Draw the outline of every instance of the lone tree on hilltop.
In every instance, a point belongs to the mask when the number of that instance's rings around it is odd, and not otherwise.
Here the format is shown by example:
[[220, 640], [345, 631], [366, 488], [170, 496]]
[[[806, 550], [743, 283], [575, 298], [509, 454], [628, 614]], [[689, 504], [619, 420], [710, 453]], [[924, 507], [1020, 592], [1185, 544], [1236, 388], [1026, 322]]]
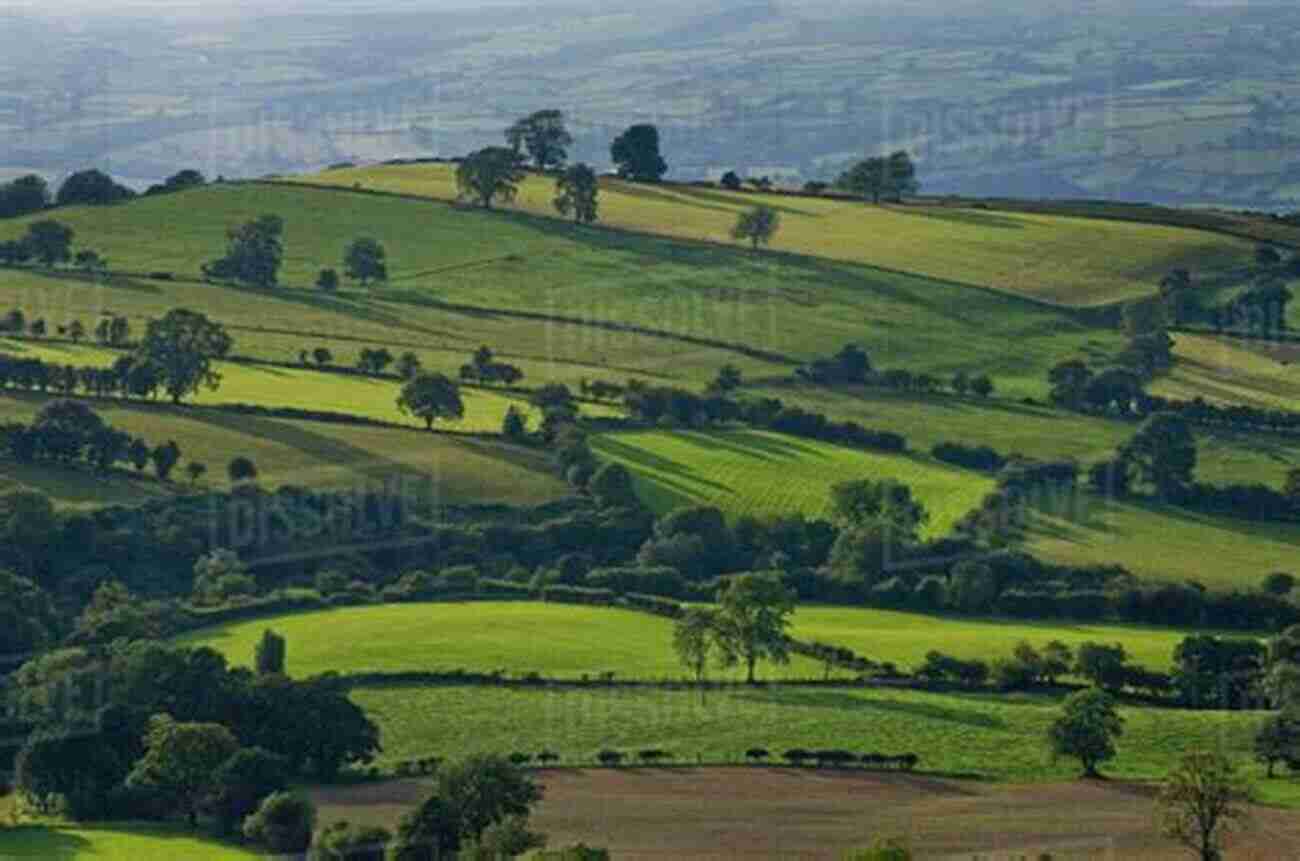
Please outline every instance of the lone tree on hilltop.
[[458, 166], [456, 176], [458, 189], [461, 194], [476, 200], [483, 208], [491, 209], [494, 200], [499, 199], [505, 202], [513, 201], [517, 195], [519, 183], [526, 177], [519, 154], [507, 147], [488, 147], [470, 154]]
[[402, 413], [420, 418], [426, 423], [426, 428], [432, 430], [436, 419], [459, 419], [464, 417], [464, 406], [457, 384], [444, 375], [436, 373], [420, 373], [404, 385], [397, 400], [397, 406]]
[[539, 110], [516, 122], [505, 131], [505, 138], [510, 148], [520, 156], [525, 150], [531, 158], [537, 170], [544, 171], [562, 166], [567, 159], [567, 147], [573, 144], [573, 139], [566, 127], [563, 112], [555, 109]]
[[740, 213], [736, 223], [732, 230], [732, 237], [738, 241], [750, 241], [754, 250], [758, 249], [760, 245], [768, 245], [780, 227], [780, 214], [773, 208], [766, 205], [760, 205], [748, 211]]
[[385, 249], [379, 241], [368, 237], [362, 237], [353, 241], [346, 250], [344, 259], [345, 271], [348, 277], [360, 282], [363, 287], [373, 280], [382, 282], [387, 280], [388, 274]]
[[618, 173], [621, 178], [639, 182], [659, 182], [667, 171], [668, 167], [660, 152], [660, 136], [657, 127], [651, 124], [638, 124], [630, 127], [615, 139], [611, 145], [611, 159], [617, 167]]
[[597, 221], [599, 185], [595, 171], [587, 164], [578, 164], [569, 168], [556, 179], [556, 195], [553, 202], [554, 207], [561, 215], [568, 216], [572, 213], [575, 223], [588, 224]]

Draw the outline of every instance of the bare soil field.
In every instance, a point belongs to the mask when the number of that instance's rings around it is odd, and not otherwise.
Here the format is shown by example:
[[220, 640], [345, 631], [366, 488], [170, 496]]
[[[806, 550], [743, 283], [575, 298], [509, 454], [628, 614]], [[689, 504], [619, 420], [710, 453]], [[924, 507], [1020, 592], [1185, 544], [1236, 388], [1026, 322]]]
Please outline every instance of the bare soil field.
[[[1177, 861], [1193, 855], [1156, 835], [1153, 817], [1153, 787], [1120, 782], [1078, 782], [1016, 786], [941, 779], [927, 776], [805, 769], [761, 768], [643, 769], [548, 770], [540, 775], [547, 794], [533, 821], [555, 847], [580, 841], [609, 848], [616, 859], [737, 859], [744, 858], [835, 859], [878, 838], [903, 838], [919, 859], [1005, 861], [1049, 855], [1055, 861], [1072, 859]], [[314, 790], [323, 823], [338, 819], [392, 826], [404, 811], [424, 800], [428, 784], [417, 779]], [[1257, 807], [1248, 830], [1229, 846], [1227, 861], [1278, 861], [1300, 857], [1300, 818], [1294, 811]]]

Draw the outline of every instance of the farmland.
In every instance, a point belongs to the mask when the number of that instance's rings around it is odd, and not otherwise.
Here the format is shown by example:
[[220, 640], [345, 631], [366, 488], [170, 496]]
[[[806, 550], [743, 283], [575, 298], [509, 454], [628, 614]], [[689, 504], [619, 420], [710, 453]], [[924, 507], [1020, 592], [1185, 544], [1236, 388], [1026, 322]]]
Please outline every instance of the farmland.
[[[926, 277], [1006, 291], [1072, 307], [1098, 305], [1148, 294], [1166, 271], [1179, 266], [1207, 272], [1227, 271], [1247, 262], [1251, 246], [1244, 241], [1187, 229], [1157, 225], [976, 209], [868, 206], [849, 201], [778, 196], [686, 187], [644, 187], [606, 178], [601, 195], [601, 222], [615, 227], [694, 240], [726, 243], [738, 213], [760, 202], [775, 207], [782, 215], [782, 228], [772, 245], [777, 250], [916, 273]], [[452, 200], [457, 196], [452, 168], [441, 165], [401, 165], [334, 170], [310, 177], [309, 181]], [[552, 182], [535, 176], [522, 185], [515, 206], [536, 214], [551, 214]]]
[[601, 457], [632, 469], [642, 501], [654, 510], [661, 513], [686, 504], [713, 504], [734, 518], [742, 515], [767, 516], [796, 512], [817, 518], [830, 516], [830, 490], [834, 483], [862, 478], [893, 479], [909, 485], [930, 511], [929, 534], [944, 535], [956, 520], [975, 507], [993, 485], [991, 481], [921, 457], [877, 454], [765, 432], [731, 431], [714, 433], [653, 431], [602, 435], [593, 442], [593, 450]]
[[262, 857], [261, 853], [196, 837], [179, 828], [145, 827], [134, 825], [90, 827], [31, 825], [0, 829], [0, 859], [61, 859], [101, 859], [105, 861], [170, 861], [181, 858], [191, 861], [240, 861]]
[[[683, 673], [671, 647], [671, 623], [665, 619], [625, 610], [520, 602], [474, 602], [462, 604], [399, 604], [299, 614], [206, 628], [182, 638], [187, 644], [212, 646], [239, 665], [251, 664], [255, 643], [269, 626], [288, 639], [288, 672], [299, 677], [331, 670], [348, 673], [469, 670], [478, 672], [507, 671], [512, 677], [533, 671], [549, 677], [571, 678], [611, 671], [619, 678], [679, 678]], [[809, 661], [795, 658], [787, 667], [763, 668], [760, 675], [770, 678], [814, 676], [817, 668]], [[743, 676], [743, 670], [722, 674], [728, 677]]]

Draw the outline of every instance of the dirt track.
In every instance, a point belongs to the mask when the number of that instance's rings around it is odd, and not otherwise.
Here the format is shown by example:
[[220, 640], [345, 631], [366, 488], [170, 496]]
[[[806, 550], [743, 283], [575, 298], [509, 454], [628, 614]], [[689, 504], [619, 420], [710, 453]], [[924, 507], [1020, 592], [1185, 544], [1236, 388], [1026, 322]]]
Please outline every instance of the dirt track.
[[[730, 859], [749, 858], [838, 859], [848, 849], [868, 845], [878, 837], [903, 837], [920, 859], [1036, 859], [1045, 852], [1054, 859], [1150, 859], [1156, 861], [1188, 861], [1193, 855], [1155, 837], [1150, 787], [1118, 783], [1075, 783], [1016, 786], [943, 780], [918, 776], [789, 769], [714, 768], [557, 771], [542, 773], [547, 795], [533, 822], [557, 846], [580, 841], [610, 848], [617, 859]], [[323, 823], [338, 818], [392, 825], [404, 810], [422, 801], [428, 789], [417, 780], [315, 791]], [[1283, 861], [1300, 858], [1300, 813], [1260, 808], [1254, 816], [1252, 831], [1230, 847], [1228, 861]]]

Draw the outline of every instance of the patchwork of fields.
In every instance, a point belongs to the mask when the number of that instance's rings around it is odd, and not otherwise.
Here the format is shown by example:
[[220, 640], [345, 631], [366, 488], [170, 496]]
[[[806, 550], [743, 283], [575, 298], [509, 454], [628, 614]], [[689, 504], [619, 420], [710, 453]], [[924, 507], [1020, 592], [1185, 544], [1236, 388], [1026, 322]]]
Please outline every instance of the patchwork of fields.
[[[1147, 294], [1169, 269], [1182, 266], [1206, 272], [1230, 269], [1249, 261], [1250, 243], [1210, 233], [1160, 225], [950, 207], [906, 206], [867, 206], [857, 202], [673, 186], [642, 186], [607, 178], [602, 181], [601, 222], [618, 228], [725, 243], [738, 213], [761, 202], [779, 211], [783, 226], [772, 244], [774, 249], [912, 272], [929, 277], [1013, 292], [1064, 305], [1098, 305]], [[456, 200], [454, 168], [426, 164], [338, 169], [307, 177], [301, 181]], [[537, 214], [552, 215], [553, 180], [532, 176], [521, 186], [514, 207]]]

